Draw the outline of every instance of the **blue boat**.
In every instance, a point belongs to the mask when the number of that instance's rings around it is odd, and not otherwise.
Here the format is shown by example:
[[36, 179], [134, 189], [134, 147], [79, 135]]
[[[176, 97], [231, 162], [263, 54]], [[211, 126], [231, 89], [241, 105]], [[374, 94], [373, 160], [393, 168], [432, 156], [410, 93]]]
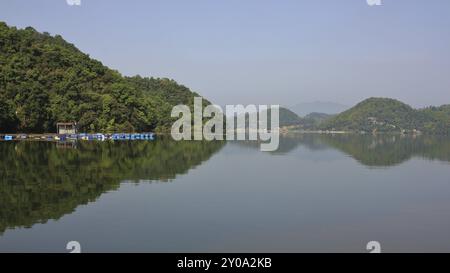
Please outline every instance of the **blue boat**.
[[83, 133], [79, 133], [81, 134], [78, 134], [78, 138], [80, 139], [87, 138], [87, 134]]
[[60, 141], [66, 141], [67, 137], [67, 136], [63, 134], [64, 135], [59, 135], [55, 136], [55, 140]]
[[78, 139], [87, 140], [98, 140], [103, 141], [108, 139], [116, 141], [122, 140], [153, 140], [155, 137], [154, 133], [118, 133], [109, 134], [107, 135], [99, 133], [95, 134], [88, 134], [82, 133], [78, 135]]
[[97, 140], [102, 141], [106, 140], [106, 138], [104, 134], [96, 133], [98, 134], [94, 134], [93, 137], [92, 135], [93, 139]]
[[154, 140], [155, 136], [154, 133], [142, 133], [141, 135], [141, 139], [148, 140]]
[[112, 134], [110, 138], [110, 139], [115, 140], [125, 140], [130, 139], [130, 136], [126, 134], [120, 133], [114, 133], [116, 134]]
[[73, 140], [77, 140], [78, 139], [78, 135], [74, 134], [71, 134], [67, 136], [67, 139]]
[[131, 134], [130, 138], [132, 139], [130, 140], [140, 140], [141, 139], [141, 135], [139, 134]]

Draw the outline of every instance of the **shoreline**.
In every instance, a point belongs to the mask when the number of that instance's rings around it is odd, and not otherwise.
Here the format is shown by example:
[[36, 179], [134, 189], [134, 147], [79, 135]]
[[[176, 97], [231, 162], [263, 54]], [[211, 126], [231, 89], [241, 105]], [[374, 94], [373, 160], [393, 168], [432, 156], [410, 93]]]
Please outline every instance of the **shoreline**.
[[[68, 140], [82, 140], [87, 136], [96, 138], [98, 136], [103, 136], [107, 139], [115, 140], [121, 140], [118, 138], [113, 138], [113, 136], [127, 136], [120, 139], [126, 140], [128, 136], [148, 135], [159, 136], [166, 136], [170, 135], [170, 132], [159, 132], [157, 133], [88, 133], [68, 134], [46, 133], [15, 133], [11, 134], [7, 133], [0, 133], [0, 141], [5, 141], [5, 137], [8, 136], [12, 137], [12, 140], [20, 141], [21, 140], [59, 140], [58, 138], [64, 138]], [[424, 135], [437, 136], [449, 136], [447, 135], [441, 135], [427, 134], [415, 132], [408, 132], [404, 133], [400, 132], [376, 132], [376, 133], [352, 131], [336, 130], [329, 131], [321, 130], [292, 130], [285, 128], [280, 128], [279, 131], [280, 135], [295, 134], [306, 134], [329, 135], [402, 135], [409, 136], [407, 135], [416, 136]], [[140, 138], [131, 138], [135, 140]]]
[[0, 141], [70, 141], [85, 140], [89, 141], [94, 140], [102, 141], [107, 140], [154, 140], [157, 135], [157, 133], [147, 132], [145, 133], [113, 133], [109, 134], [97, 133], [86, 133], [68, 134], [46, 133], [39, 134], [35, 133], [28, 134], [24, 133], [8, 134], [0, 133]]

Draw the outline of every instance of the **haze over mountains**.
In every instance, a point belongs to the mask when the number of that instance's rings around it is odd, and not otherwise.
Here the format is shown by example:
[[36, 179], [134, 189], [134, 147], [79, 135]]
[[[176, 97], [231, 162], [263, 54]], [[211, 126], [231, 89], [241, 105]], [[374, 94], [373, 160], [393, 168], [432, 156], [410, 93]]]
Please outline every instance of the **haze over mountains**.
[[289, 107], [287, 107], [298, 115], [302, 117], [303, 117], [311, 113], [313, 113], [336, 114], [341, 113], [349, 108], [348, 106], [337, 103], [332, 102], [314, 101], [316, 102], [311, 102], [299, 103], [293, 106]]

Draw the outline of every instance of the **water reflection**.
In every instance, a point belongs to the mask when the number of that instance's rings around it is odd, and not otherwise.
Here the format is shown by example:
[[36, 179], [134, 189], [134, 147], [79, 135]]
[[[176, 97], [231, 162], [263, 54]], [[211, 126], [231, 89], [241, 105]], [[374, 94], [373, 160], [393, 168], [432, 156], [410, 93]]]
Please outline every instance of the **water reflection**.
[[73, 212], [77, 206], [94, 201], [104, 192], [116, 190], [122, 181], [135, 181], [148, 180], [169, 181], [207, 160], [223, 146], [224, 142], [177, 142], [166, 139], [161, 139], [153, 142], [88, 142], [68, 143], [30, 142], [0, 143], [0, 235], [8, 228], [21, 226], [29, 227], [36, 223], [44, 223], [50, 219], [57, 219], [66, 214]]
[[[30, 227], [37, 223], [44, 223], [50, 219], [58, 219], [67, 214], [71, 213], [80, 205], [95, 201], [103, 193], [118, 189], [122, 181], [169, 181], [197, 166], [207, 160], [224, 146], [226, 142], [202, 142], [198, 141], [176, 142], [165, 138], [152, 142], [89, 142], [67, 143], [33, 142], [0, 142], [0, 234], [9, 228], [22, 227]], [[365, 166], [374, 167], [385, 167], [398, 165], [414, 157], [450, 162], [450, 138], [421, 136], [420, 137], [379, 135], [332, 135], [288, 134], [280, 137], [280, 149], [270, 154], [281, 156], [289, 154], [295, 154], [302, 158], [315, 155], [324, 150], [337, 150], [350, 156]], [[241, 152], [247, 153], [251, 150], [260, 153], [260, 142], [229, 142]], [[254, 159], [254, 162], [246, 162], [242, 164], [253, 164], [265, 169], [270, 168], [275, 171], [282, 167]], [[289, 180], [297, 174], [286, 172], [284, 179]], [[255, 174], [246, 181], [262, 179]], [[305, 150], [298, 147], [308, 148], [313, 154], [304, 154]], [[228, 170], [228, 162], [224, 162], [221, 167]], [[349, 174], [354, 170], [349, 168]]]
[[[314, 151], [330, 149], [338, 150], [350, 156], [362, 164], [371, 167], [386, 167], [398, 165], [414, 157], [418, 157], [430, 160], [437, 160], [446, 162], [450, 162], [450, 138], [446, 137], [430, 136], [387, 135], [368, 135], [346, 134], [338, 134], [334, 135], [328, 134], [285, 134], [280, 137], [280, 144], [278, 149], [270, 154], [277, 155], [282, 155], [297, 152], [297, 148], [302, 146]], [[248, 141], [235, 142], [242, 146], [254, 148], [259, 148], [259, 143]]]

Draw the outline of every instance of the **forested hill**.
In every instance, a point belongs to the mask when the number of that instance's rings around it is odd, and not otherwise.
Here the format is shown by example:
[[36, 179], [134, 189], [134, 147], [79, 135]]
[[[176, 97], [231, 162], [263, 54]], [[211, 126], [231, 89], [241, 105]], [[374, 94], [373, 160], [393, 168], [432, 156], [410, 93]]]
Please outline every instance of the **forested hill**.
[[30, 27], [23, 29], [10, 27], [0, 21], [0, 132], [36, 132], [55, 132], [56, 122], [77, 121], [80, 131], [91, 132], [107, 132], [156, 131], [170, 128], [173, 120], [169, 116], [173, 106], [180, 103], [192, 105], [196, 93], [170, 79], [134, 77], [124, 77], [120, 73], [105, 66], [100, 62], [91, 58], [66, 41], [60, 35], [52, 36], [47, 33], [40, 33]]
[[319, 125], [320, 129], [329, 130], [361, 131], [370, 132], [406, 132], [419, 131], [427, 134], [450, 135], [450, 105], [445, 105], [438, 107], [430, 107], [422, 109], [415, 109], [408, 105], [397, 100], [386, 98], [371, 98], [361, 102], [352, 108], [337, 115], [325, 121]]

